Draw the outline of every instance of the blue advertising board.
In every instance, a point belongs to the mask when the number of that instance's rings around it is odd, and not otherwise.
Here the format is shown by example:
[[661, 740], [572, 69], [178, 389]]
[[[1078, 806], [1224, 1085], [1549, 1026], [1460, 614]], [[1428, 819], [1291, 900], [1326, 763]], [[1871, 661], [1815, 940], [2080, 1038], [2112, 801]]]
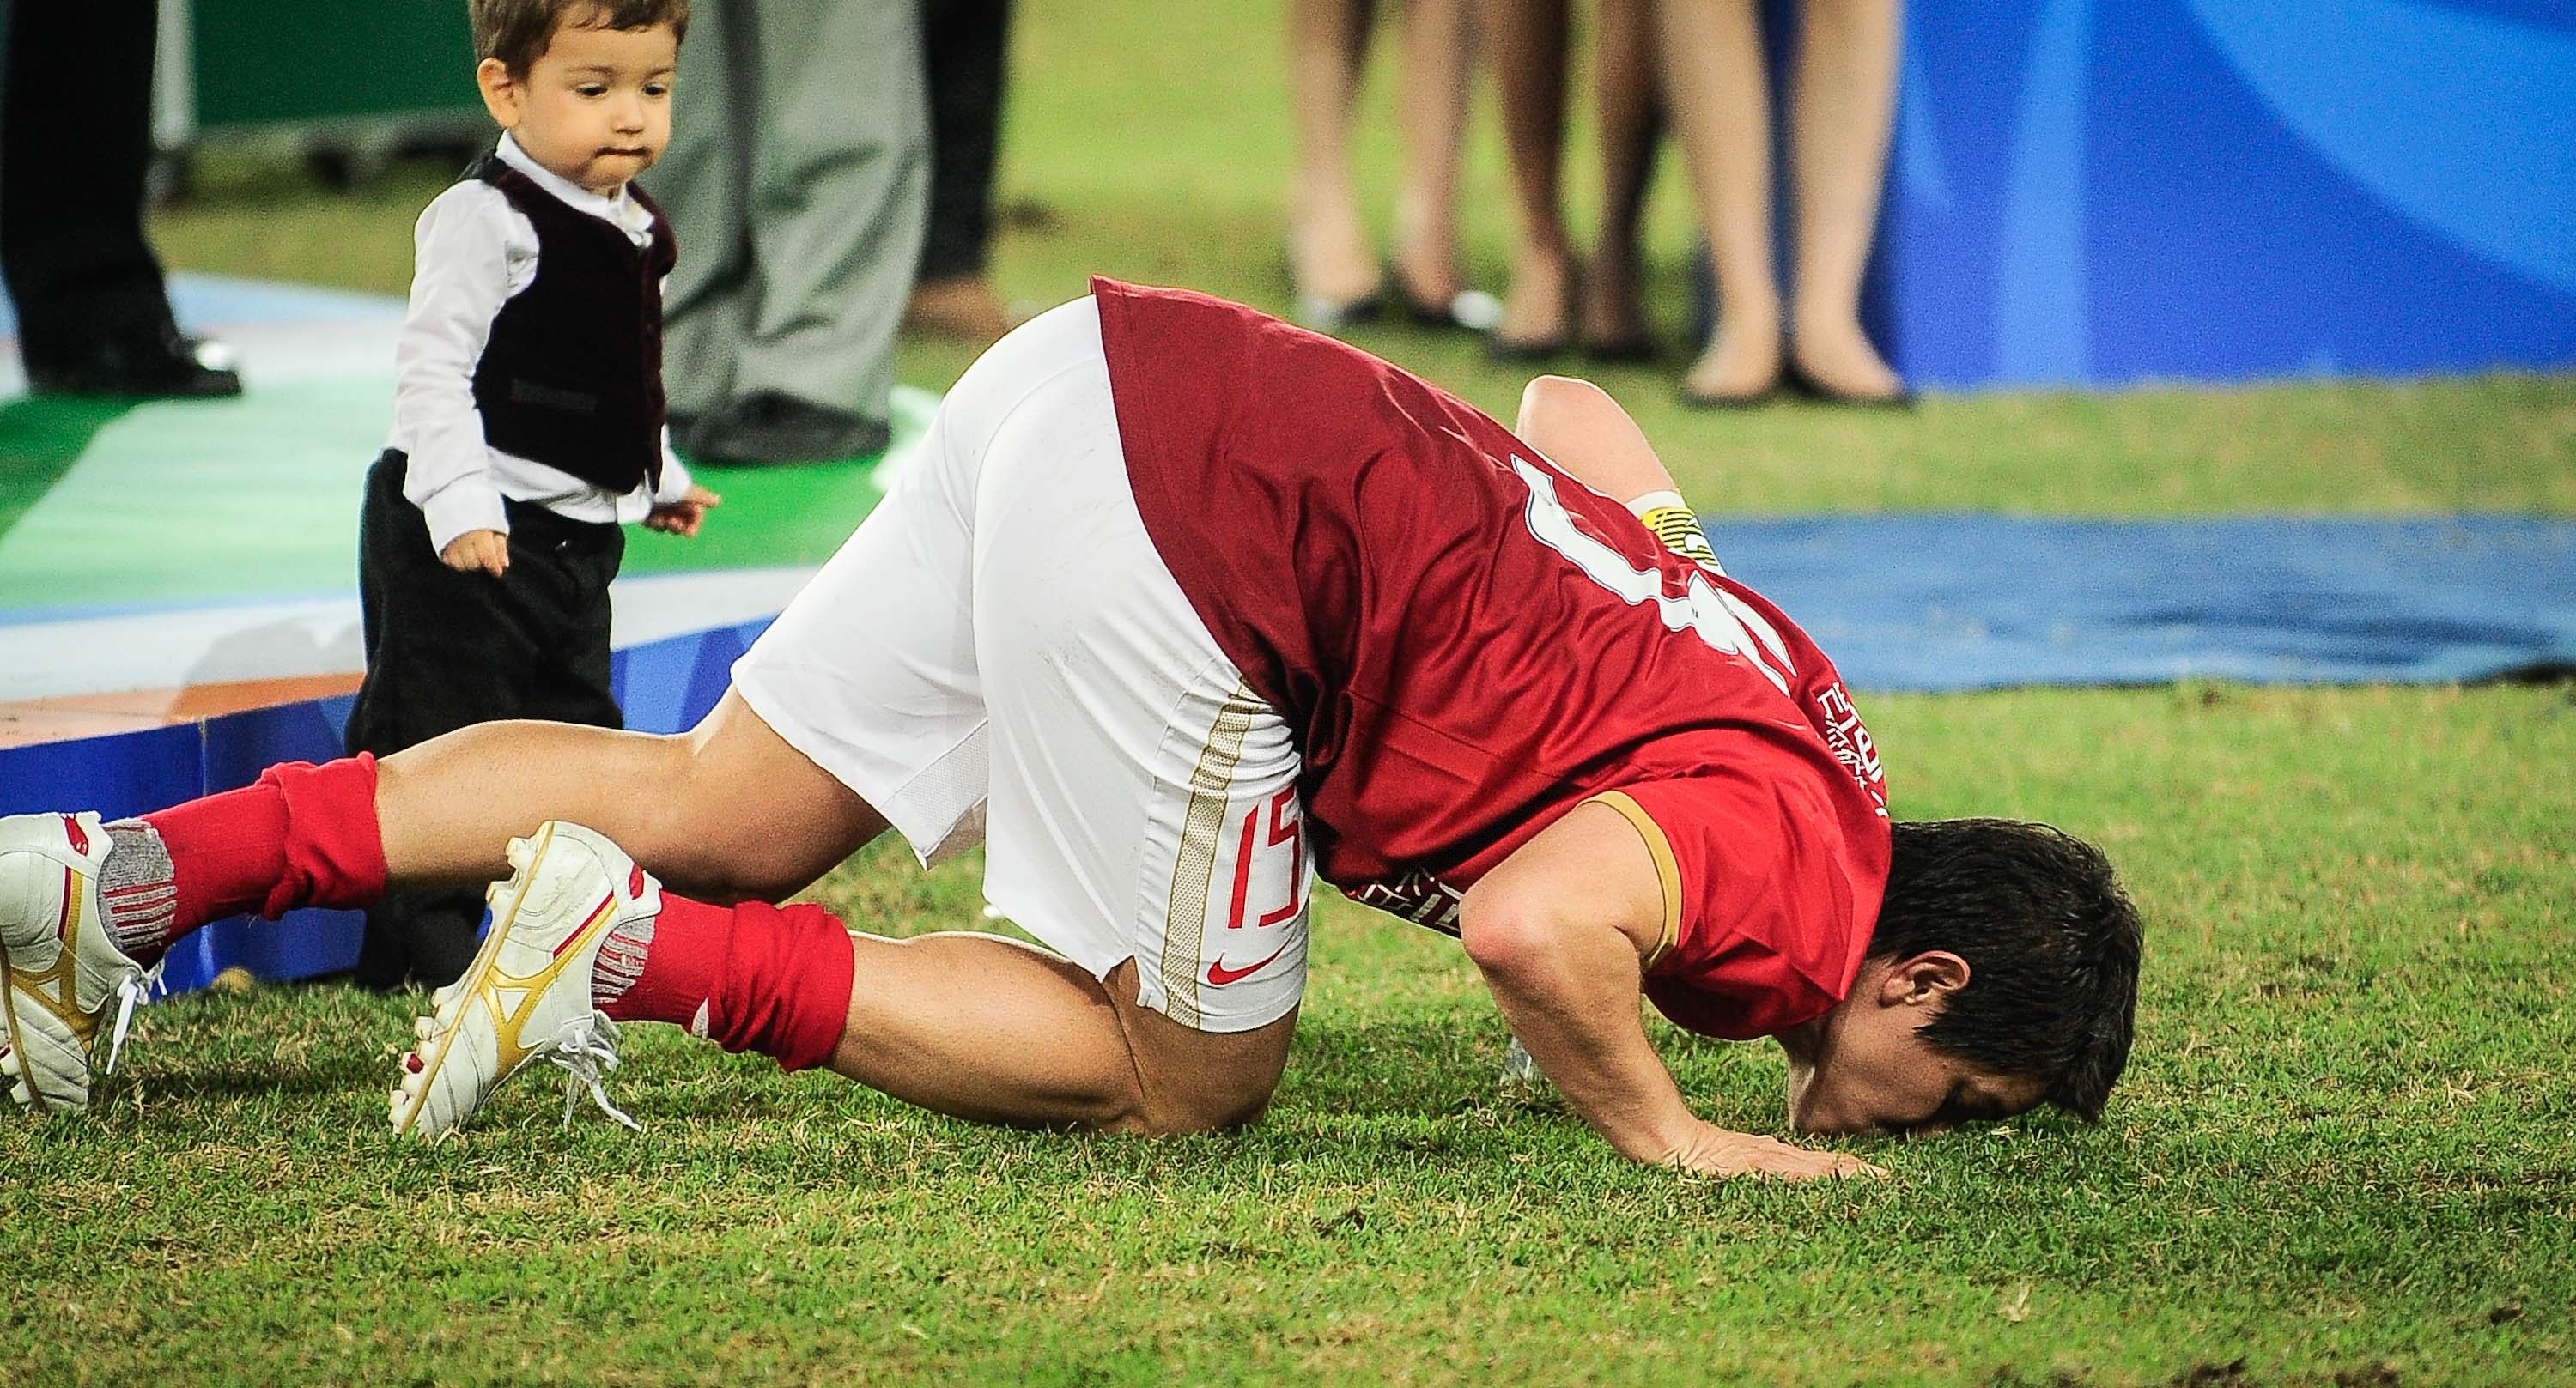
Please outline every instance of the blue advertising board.
[[2576, 364], [2576, 7], [2559, 0], [2284, 0], [2257, 6], [2211, 0], [1924, 0], [1909, 7], [1896, 138], [1871, 318], [1901, 372], [1930, 387], [2243, 379], [2318, 374], [2398, 375]]
[[[297, 760], [319, 761], [340, 755], [351, 699], [343, 697], [289, 703], [216, 718], [121, 734], [0, 749], [0, 815], [90, 808], [113, 820], [251, 783], [272, 763]], [[163, 964], [163, 987], [173, 993], [201, 988], [227, 967], [240, 966], [263, 978], [297, 978], [345, 972], [356, 962], [362, 918], [358, 912], [299, 910], [273, 925], [241, 917], [211, 924], [182, 941]], [[713, 708], [728, 686], [730, 666], [768, 623], [764, 620], [648, 643], [614, 653], [611, 677], [631, 729], [659, 733], [681, 732]]]

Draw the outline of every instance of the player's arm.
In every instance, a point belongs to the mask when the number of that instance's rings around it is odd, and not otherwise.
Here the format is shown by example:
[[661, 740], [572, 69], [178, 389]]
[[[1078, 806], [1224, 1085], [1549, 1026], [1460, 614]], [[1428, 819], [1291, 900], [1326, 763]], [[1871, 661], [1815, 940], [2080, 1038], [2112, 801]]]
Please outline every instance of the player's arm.
[[1668, 548], [1688, 559], [1715, 567], [1716, 557], [1670, 474], [1631, 416], [1606, 392], [1589, 382], [1561, 376], [1540, 376], [1525, 387], [1514, 432], [1577, 481], [1630, 507]]
[[1640, 1011], [1643, 963], [1661, 944], [1665, 914], [1661, 877], [1641, 836], [1621, 814], [1602, 804], [1581, 804], [1493, 869], [1469, 891], [1462, 906], [1461, 937], [1514, 1033], [1579, 1114], [1625, 1156], [1713, 1175], [1764, 1174], [1796, 1179], [1874, 1171], [1853, 1156], [1812, 1151], [1714, 1126], [1693, 1114], [1643, 1029]]
[[1675, 481], [1630, 415], [1606, 392], [1589, 382], [1562, 376], [1535, 377], [1524, 390], [1514, 432], [1563, 471], [1594, 490], [1624, 503], [1656, 492], [1675, 490]]

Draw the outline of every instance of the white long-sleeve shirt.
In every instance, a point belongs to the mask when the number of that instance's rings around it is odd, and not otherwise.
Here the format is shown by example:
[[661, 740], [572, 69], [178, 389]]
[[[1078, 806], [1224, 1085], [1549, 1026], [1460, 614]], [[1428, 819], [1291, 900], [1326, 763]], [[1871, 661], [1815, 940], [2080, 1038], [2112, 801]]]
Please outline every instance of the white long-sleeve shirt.
[[[415, 271], [405, 323], [397, 339], [394, 421], [388, 445], [409, 455], [404, 496], [424, 511], [433, 548], [442, 553], [456, 537], [475, 530], [508, 531], [503, 498], [538, 504], [571, 519], [599, 524], [641, 521], [655, 505], [680, 500], [693, 481], [664, 434], [660, 483], [616, 494], [557, 469], [489, 446], [473, 393], [473, 378], [495, 319], [509, 298], [525, 290], [536, 277], [539, 245], [535, 227], [496, 186], [469, 178], [443, 191], [421, 214], [415, 229]], [[497, 145], [500, 158], [568, 206], [613, 224], [640, 248], [650, 244], [652, 217], [626, 188], [603, 198], [541, 167], [504, 134]]]

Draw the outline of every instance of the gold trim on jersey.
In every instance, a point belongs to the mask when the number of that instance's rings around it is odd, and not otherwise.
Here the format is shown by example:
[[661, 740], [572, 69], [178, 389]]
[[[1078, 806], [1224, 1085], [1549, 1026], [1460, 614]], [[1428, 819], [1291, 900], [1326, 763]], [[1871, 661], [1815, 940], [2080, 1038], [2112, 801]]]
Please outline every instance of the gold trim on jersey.
[[1619, 812], [1639, 832], [1655, 862], [1664, 905], [1663, 922], [1658, 942], [1643, 962], [1643, 969], [1650, 972], [1667, 958], [1677, 945], [1682, 908], [1681, 882], [1676, 858], [1662, 827], [1630, 795], [1613, 789], [1590, 797], [1582, 803], [1600, 803]]
[[1234, 777], [1249, 730], [1267, 707], [1240, 680], [1214, 719], [1191, 776], [1191, 793], [1176, 854], [1158, 970], [1166, 994], [1165, 1015], [1183, 1025], [1196, 1027], [1203, 1016], [1199, 1006], [1200, 962], [1220, 834], [1229, 808]]

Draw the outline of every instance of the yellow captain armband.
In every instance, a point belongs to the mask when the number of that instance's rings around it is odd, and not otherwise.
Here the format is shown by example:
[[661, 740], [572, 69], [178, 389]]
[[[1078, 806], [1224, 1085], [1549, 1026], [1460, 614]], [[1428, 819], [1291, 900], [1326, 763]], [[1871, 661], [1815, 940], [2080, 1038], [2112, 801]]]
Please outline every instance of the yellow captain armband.
[[1701, 529], [1695, 513], [1675, 494], [1667, 492], [1643, 498], [1632, 504], [1641, 520], [1665, 547], [1684, 558], [1722, 572], [1713, 549]]

